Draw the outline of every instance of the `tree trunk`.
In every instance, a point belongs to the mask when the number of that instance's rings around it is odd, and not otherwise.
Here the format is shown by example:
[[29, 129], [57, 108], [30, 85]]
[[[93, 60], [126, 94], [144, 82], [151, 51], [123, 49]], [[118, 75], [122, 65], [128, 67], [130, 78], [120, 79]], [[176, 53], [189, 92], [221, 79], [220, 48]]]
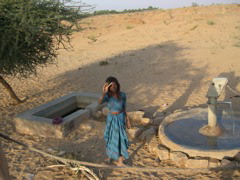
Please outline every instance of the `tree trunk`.
[[9, 180], [10, 180], [9, 170], [7, 161], [4, 153], [1, 148], [1, 145], [0, 148], [0, 179]]
[[0, 75], [0, 81], [2, 84], [7, 90], [11, 97], [12, 98], [18, 103], [22, 103], [23, 101], [19, 99], [11, 87], [4, 78]]

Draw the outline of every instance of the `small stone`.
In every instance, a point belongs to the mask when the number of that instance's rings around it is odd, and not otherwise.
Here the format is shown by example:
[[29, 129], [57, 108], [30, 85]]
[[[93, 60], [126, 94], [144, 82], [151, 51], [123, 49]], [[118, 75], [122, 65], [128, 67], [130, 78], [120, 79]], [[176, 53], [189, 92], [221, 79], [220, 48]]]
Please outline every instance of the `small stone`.
[[232, 158], [235, 160], [240, 163], [240, 152], [239, 152]]
[[234, 160], [232, 161], [228, 159], [225, 158], [221, 161], [221, 165], [224, 166], [238, 166], [239, 163], [238, 162]]
[[171, 153], [170, 151], [170, 158], [176, 165], [181, 166], [183, 165], [183, 167], [188, 159], [187, 155], [185, 153], [176, 151], [172, 151]]
[[156, 111], [153, 115], [155, 118], [162, 117], [164, 117], [164, 113], [160, 111]]
[[102, 114], [103, 115], [102, 111], [97, 111], [97, 113], [93, 116], [96, 118], [101, 118]]
[[145, 139], [147, 135], [155, 135], [156, 133], [156, 129], [153, 127], [152, 127], [148, 129], [144, 131], [143, 131], [140, 137], [140, 140], [144, 140]]
[[60, 156], [62, 156], [66, 154], [66, 151], [61, 151], [57, 154]]
[[93, 126], [90, 121], [89, 123], [87, 122], [85, 122], [79, 125], [81, 126], [79, 127], [80, 129], [85, 131], [89, 131], [93, 129]]
[[127, 129], [128, 134], [130, 138], [136, 139], [139, 138], [139, 137], [145, 129], [146, 128], [140, 128], [134, 127], [130, 129]]
[[188, 159], [187, 161], [186, 159], [185, 167], [190, 168], [208, 168], [208, 164], [209, 164], [207, 159]]
[[235, 170], [237, 171], [234, 171], [233, 175], [239, 177], [240, 177], [240, 170]]
[[157, 146], [158, 148], [159, 143], [156, 137], [154, 136], [156, 135], [150, 135], [152, 134], [146, 136], [146, 142], [148, 146], [148, 149], [150, 153], [155, 153], [156, 155]]
[[56, 151], [51, 148], [48, 148], [47, 151], [48, 152], [52, 154], [56, 152]]
[[162, 123], [165, 117], [158, 117], [154, 119], [153, 120], [153, 125], [158, 126]]
[[104, 107], [102, 110], [102, 113], [106, 116], [107, 116], [109, 112], [109, 108], [108, 107]]
[[141, 118], [141, 124], [146, 125], [152, 124], [150, 123], [152, 122], [151, 119], [147, 118]]
[[222, 158], [221, 164], [222, 166], [226, 166], [231, 164], [231, 161], [225, 158], [223, 160]]
[[212, 168], [220, 166], [221, 164], [220, 160], [212, 158], [209, 160], [209, 167]]
[[144, 113], [143, 117], [146, 118], [153, 119], [153, 117], [152, 113], [144, 111]]
[[130, 120], [135, 121], [141, 121], [142, 117], [143, 119], [144, 112], [140, 111], [132, 111], [134, 112], [129, 112], [127, 113], [130, 119]]

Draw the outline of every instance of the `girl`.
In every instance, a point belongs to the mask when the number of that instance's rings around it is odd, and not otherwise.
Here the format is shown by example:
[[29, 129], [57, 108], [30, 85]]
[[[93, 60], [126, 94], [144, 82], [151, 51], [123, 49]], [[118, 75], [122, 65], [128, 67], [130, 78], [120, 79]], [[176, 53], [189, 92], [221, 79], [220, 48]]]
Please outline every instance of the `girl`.
[[103, 90], [102, 95], [99, 99], [99, 104], [106, 102], [109, 109], [109, 113], [107, 117], [106, 124], [106, 128], [104, 134], [104, 138], [106, 142], [106, 152], [110, 160], [111, 158], [115, 160], [118, 160], [117, 166], [124, 166], [123, 160], [129, 158], [128, 151], [129, 144], [127, 135], [125, 127], [126, 124], [127, 128], [131, 128], [130, 120], [129, 119], [126, 112], [126, 95], [125, 93], [120, 91], [120, 85], [118, 81], [115, 77], [108, 77], [103, 87]]

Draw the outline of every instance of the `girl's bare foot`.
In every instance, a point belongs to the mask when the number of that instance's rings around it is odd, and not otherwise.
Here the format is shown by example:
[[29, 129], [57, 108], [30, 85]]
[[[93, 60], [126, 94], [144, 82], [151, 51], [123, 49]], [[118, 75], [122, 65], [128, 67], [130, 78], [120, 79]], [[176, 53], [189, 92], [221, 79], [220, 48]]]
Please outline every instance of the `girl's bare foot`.
[[117, 163], [117, 166], [127, 166], [127, 165], [123, 163], [124, 158], [121, 156], [120, 156]]
[[115, 164], [119, 167], [123, 167], [128, 166], [126, 164], [122, 163], [117, 162], [119, 163]]

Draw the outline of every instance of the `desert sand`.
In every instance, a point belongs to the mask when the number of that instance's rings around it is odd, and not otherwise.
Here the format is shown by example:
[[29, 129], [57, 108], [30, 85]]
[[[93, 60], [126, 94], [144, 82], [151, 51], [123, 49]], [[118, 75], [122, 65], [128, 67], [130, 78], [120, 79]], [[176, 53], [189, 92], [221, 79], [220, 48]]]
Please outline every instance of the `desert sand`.
[[[13, 77], [5, 77], [21, 99], [28, 97], [24, 103], [16, 105], [1, 85], [0, 88], [0, 132], [5, 134], [19, 141], [46, 151], [57, 150], [77, 152], [76, 156], [79, 160], [99, 163], [103, 163], [106, 158], [103, 137], [104, 124], [96, 125], [96, 128], [90, 131], [83, 131], [77, 130], [64, 140], [49, 139], [17, 133], [12, 120], [16, 114], [43, 104], [74, 91], [101, 93], [102, 86], [108, 75], [117, 77], [121, 85], [121, 90], [127, 93], [128, 101], [127, 111], [142, 109], [152, 114], [158, 111], [170, 114], [177, 110], [185, 110], [198, 107], [207, 107], [206, 93], [213, 77], [228, 77], [228, 85], [233, 89], [240, 92], [240, 5], [216, 5], [214, 6], [203, 6], [164, 10], [158, 10], [128, 14], [104, 15], [84, 19], [79, 22], [84, 29], [80, 32], [75, 32], [72, 37], [72, 44], [73, 48], [71, 51], [59, 50], [57, 64], [39, 69], [37, 78], [33, 76], [26, 79], [20, 79]], [[66, 168], [45, 168], [58, 163], [54, 160], [30, 151], [20, 146], [1, 139], [2, 144], [8, 160], [12, 179], [23, 179], [29, 173], [34, 175], [38, 179], [74, 179], [76, 173]], [[208, 173], [194, 172], [189, 173], [159, 172], [128, 172], [116, 170], [102, 170], [94, 169], [101, 179], [232, 179], [240, 179], [239, 171], [233, 171]], [[140, 167], [159, 167], [178, 168], [171, 162], [165, 161], [157, 164], [155, 158], [141, 142], [132, 142], [129, 152], [132, 157], [130, 165]], [[220, 96], [220, 100], [231, 99], [234, 111], [240, 110], [240, 98], [231, 98], [236, 94], [227, 88]]]

